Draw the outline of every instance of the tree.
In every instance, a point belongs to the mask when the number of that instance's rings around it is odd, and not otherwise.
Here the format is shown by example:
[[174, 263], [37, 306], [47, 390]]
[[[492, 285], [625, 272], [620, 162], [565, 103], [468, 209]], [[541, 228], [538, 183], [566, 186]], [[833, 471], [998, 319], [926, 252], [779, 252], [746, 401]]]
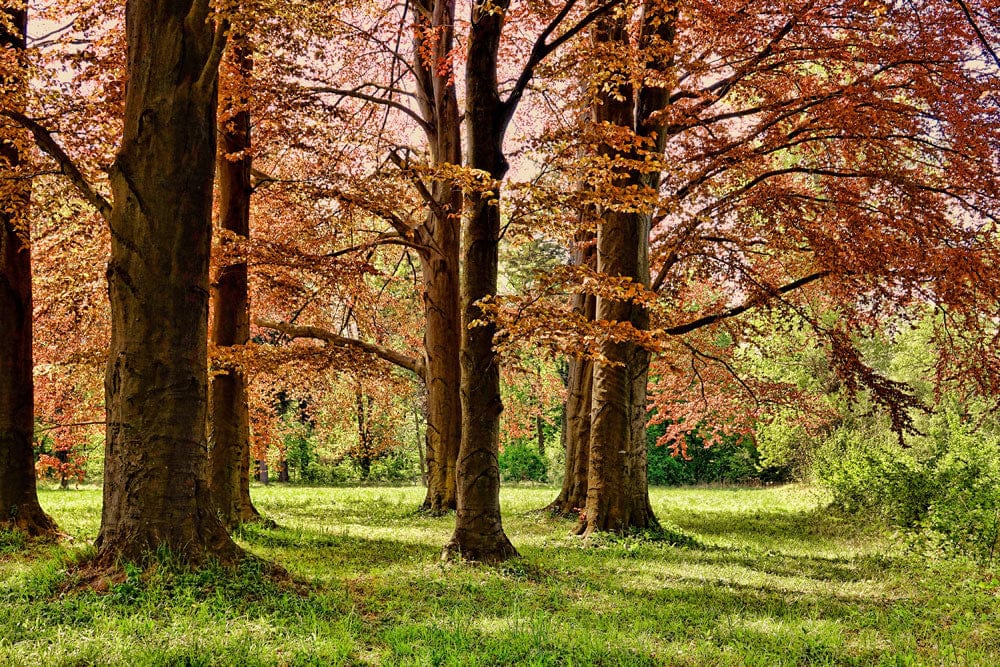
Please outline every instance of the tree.
[[[565, 415], [563, 429], [563, 442], [565, 450], [564, 476], [560, 492], [547, 508], [554, 513], [564, 516], [577, 516], [586, 508], [589, 474], [591, 419], [593, 380], [593, 359], [572, 355], [568, 361], [566, 384]], [[574, 239], [572, 260], [575, 265], [586, 267], [592, 270], [596, 268], [596, 238], [591, 230], [581, 230]], [[592, 322], [596, 316], [596, 296], [582, 291], [570, 297], [572, 312], [578, 317]]]
[[109, 217], [113, 253], [108, 268], [112, 331], [105, 384], [107, 418], [104, 499], [101, 527], [97, 542], [99, 559], [110, 565], [122, 558], [141, 560], [149, 551], [164, 547], [193, 564], [211, 558], [230, 563], [241, 555], [213, 510], [206, 472], [208, 274], [211, 239], [212, 190], [216, 153], [216, 107], [218, 66], [223, 52], [227, 25], [223, 19], [213, 28], [209, 3], [200, 1], [130, 0], [127, 6], [128, 79], [124, 136], [110, 175], [114, 201]]
[[[632, 84], [628, 71], [610, 71], [606, 80], [594, 82], [603, 92], [594, 103], [594, 120], [597, 125], [605, 125], [613, 138], [603, 141], [599, 152], [613, 165], [627, 164], [627, 168], [617, 170], [609, 187], [624, 194], [622, 205], [608, 202], [599, 218], [597, 236], [597, 271], [603, 276], [627, 279], [630, 283], [645, 286], [649, 284], [648, 242], [652, 215], [651, 207], [628, 201], [628, 192], [658, 191], [660, 173], [642, 168], [646, 155], [661, 155], [665, 147], [664, 127], [659, 119], [668, 103], [665, 72], [670, 67], [678, 5], [662, 0], [646, 0], [642, 7], [637, 48], [641, 58], [644, 77], [639, 85]], [[636, 341], [605, 340], [600, 349], [602, 359], [593, 365], [593, 376], [587, 502], [580, 529], [585, 536], [597, 531], [624, 531], [658, 526], [648, 498], [646, 447], [646, 397], [650, 352]], [[644, 304], [614, 294], [597, 298], [596, 319], [610, 323], [626, 322], [640, 332], [649, 328], [649, 314]], [[595, 45], [619, 49], [629, 44], [627, 18], [624, 14], [600, 19], [593, 32]], [[624, 147], [613, 139], [623, 131], [632, 138]]]
[[[593, 187], [575, 206], [602, 206], [598, 275], [581, 288], [577, 271], [561, 284], [598, 295], [598, 322], [561, 312], [562, 319], [518, 308], [519, 323], [509, 333], [562, 328], [577, 340], [600, 341], [588, 352], [599, 361], [595, 376], [639, 378], [649, 367], [634, 343], [654, 352], [656, 414], [667, 425], [661, 442], [682, 445], [686, 432], [704, 429], [704, 441], [753, 428], [755, 420], [791, 395], [789, 387], [742, 377], [731, 362], [740, 347], [789, 327], [805, 327], [828, 344], [831, 366], [847, 387], [870, 390], [902, 436], [909, 428], [913, 396], [867, 364], [856, 338], [902, 320], [913, 305], [933, 304], [947, 314], [940, 336], [939, 377], [963, 377], [980, 392], [996, 392], [995, 382], [978, 369], [995, 365], [997, 292], [997, 104], [990, 85], [997, 71], [977, 22], [995, 26], [996, 10], [942, 1], [915, 7], [880, 3], [868, 23], [869, 10], [847, 0], [828, 4], [792, 3], [775, 12], [738, 3], [688, 3], [672, 18], [647, 25], [620, 16], [619, 35], [586, 66], [601, 124], [583, 126], [573, 160]], [[598, 447], [630, 450], [631, 427], [645, 420], [643, 389], [618, 379], [604, 395], [594, 390], [591, 475], [614, 495], [631, 488], [644, 495], [643, 466], [630, 465], [627, 484], [592, 468]], [[628, 529], [634, 520], [603, 522], [601, 504], [587, 509], [587, 530]], [[761, 309], [775, 316], [771, 330], [745, 314]], [[644, 28], [662, 32], [653, 48], [641, 47]], [[647, 282], [643, 256], [648, 251], [655, 277]], [[621, 407], [623, 396], [635, 404], [631, 419]], [[642, 231], [643, 216], [653, 216], [648, 235]], [[619, 352], [633, 350], [635, 363]], [[617, 462], [604, 470], [622, 471]]]
[[[456, 509], [457, 462], [462, 429], [459, 352], [461, 340], [460, 286], [459, 282], [460, 222], [462, 215], [463, 195], [461, 186], [446, 178], [435, 178], [427, 195], [427, 220], [419, 230], [420, 252], [425, 322], [424, 349], [427, 374], [427, 443], [428, 493], [423, 506], [432, 512]], [[455, 74], [452, 59], [455, 46], [455, 0], [427, 0], [414, 3], [420, 17], [415, 28], [413, 64], [420, 108], [425, 122], [431, 162], [438, 169], [454, 168], [462, 164], [461, 121], [455, 85]]]
[[[251, 165], [251, 123], [248, 97], [251, 84], [252, 48], [241, 29], [229, 37], [218, 116], [219, 133], [218, 176], [219, 227], [223, 246], [242, 244], [238, 257], [224, 257], [212, 283], [211, 338], [212, 348], [222, 354], [234, 346], [244, 346], [249, 342], [250, 316], [246, 246], [250, 233]], [[242, 365], [231, 359], [212, 372], [210, 391], [210, 433], [209, 478], [214, 507], [223, 523], [229, 528], [261, 518], [249, 494], [250, 438], [250, 420], [246, 378]]]
[[[0, 126], [0, 283], [0, 527], [13, 527], [34, 536], [56, 533], [55, 523], [40, 507], [37, 496], [32, 445], [34, 427], [31, 256], [27, 215], [31, 184], [20, 168], [24, 133], [7, 122]], [[24, 55], [27, 26], [27, 10], [14, 8], [6, 3], [0, 15], [0, 78], [3, 82], [5, 111], [23, 112], [27, 85], [27, 66]]]
[[498, 83], [499, 52], [510, 1], [490, 2], [484, 0], [473, 3], [465, 73], [468, 158], [465, 165], [481, 180], [479, 186], [466, 188], [467, 211], [462, 234], [462, 302], [463, 306], [462, 371], [462, 443], [459, 451], [457, 519], [455, 533], [445, 549], [446, 553], [456, 553], [469, 560], [500, 562], [517, 554], [503, 531], [499, 505], [498, 434], [501, 409], [499, 357], [494, 347], [496, 324], [482, 308], [484, 302], [496, 297], [499, 241], [501, 230], [500, 196], [501, 182], [510, 167], [504, 152], [504, 140], [509, 124], [539, 63], [616, 4], [601, 5], [572, 21], [576, 3], [571, 0], [552, 12], [533, 45], [526, 63], [504, 97]]

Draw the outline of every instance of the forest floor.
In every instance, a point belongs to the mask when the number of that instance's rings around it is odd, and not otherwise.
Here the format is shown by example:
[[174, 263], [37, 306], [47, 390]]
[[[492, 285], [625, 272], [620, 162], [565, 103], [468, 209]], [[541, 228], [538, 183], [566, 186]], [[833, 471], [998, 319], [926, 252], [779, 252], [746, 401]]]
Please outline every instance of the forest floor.
[[533, 512], [555, 496], [552, 488], [504, 488], [505, 528], [523, 557], [497, 568], [443, 563], [438, 559], [454, 519], [416, 514], [421, 488], [253, 488], [256, 505], [280, 527], [243, 529], [237, 538], [248, 550], [287, 569], [293, 581], [273, 582], [253, 560], [234, 573], [217, 570], [185, 572], [167, 562], [143, 572], [127, 567], [128, 576], [102, 594], [74, 585], [74, 564], [91, 552], [100, 517], [100, 490], [42, 490], [41, 503], [76, 541], [69, 545], [18, 545], [10, 534], [0, 536], [0, 665], [235, 665], [312, 664], [597, 665], [1000, 664], [1000, 584], [995, 573], [960, 562], [922, 557], [907, 551], [898, 537], [825, 510], [823, 495], [807, 487], [653, 489], [652, 501], [659, 518], [697, 540], [688, 547], [634, 538], [602, 539], [588, 546], [569, 534], [572, 522]]

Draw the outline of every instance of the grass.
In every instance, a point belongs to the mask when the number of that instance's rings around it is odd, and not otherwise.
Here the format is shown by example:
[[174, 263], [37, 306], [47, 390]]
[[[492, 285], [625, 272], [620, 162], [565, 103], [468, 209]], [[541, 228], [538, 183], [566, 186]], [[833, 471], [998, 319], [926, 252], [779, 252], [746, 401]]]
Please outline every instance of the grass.
[[503, 493], [506, 529], [523, 556], [498, 568], [440, 563], [439, 554], [451, 531], [453, 517], [431, 518], [414, 512], [422, 493], [416, 488], [253, 488], [255, 502], [280, 528], [246, 528], [236, 537], [247, 549], [288, 569], [297, 583], [274, 583], [251, 561], [235, 573], [212, 569], [187, 573], [162, 557], [162, 565], [143, 573], [132, 568], [104, 594], [73, 586], [72, 564], [88, 553], [99, 523], [100, 490], [42, 491], [42, 504], [76, 541], [69, 545], [22, 545], [9, 535], [0, 535], [0, 665], [291, 665], [295, 664], [596, 665], [880, 665], [997, 664], [1000, 660], [1000, 587], [994, 575], [960, 562], [921, 559], [905, 553], [894, 537], [822, 510], [825, 500], [808, 487], [653, 490], [653, 504], [661, 520], [696, 538], [691, 547], [634, 538], [602, 539], [587, 547], [569, 533], [570, 523], [532, 512], [552, 499], [553, 488], [507, 488]]

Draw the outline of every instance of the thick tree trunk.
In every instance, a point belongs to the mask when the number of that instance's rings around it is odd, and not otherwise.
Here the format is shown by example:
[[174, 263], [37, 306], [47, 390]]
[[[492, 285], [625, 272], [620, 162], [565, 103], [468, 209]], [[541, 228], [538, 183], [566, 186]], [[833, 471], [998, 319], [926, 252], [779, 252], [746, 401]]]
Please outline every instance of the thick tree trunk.
[[[32, 442], [34, 429], [33, 390], [31, 257], [27, 213], [30, 195], [30, 180], [5, 179], [19, 170], [20, 156], [16, 141], [19, 130], [0, 126], [0, 269], [0, 528], [16, 528], [32, 536], [56, 533], [56, 526], [41, 508], [37, 496]], [[14, 30], [9, 32], [0, 21], [0, 46], [3, 50], [0, 74], [6, 99], [1, 104], [14, 103], [16, 111], [23, 111], [23, 96], [27, 88], [26, 67], [24, 56], [27, 16], [24, 10], [3, 9], [4, 19], [9, 19]]]
[[[210, 390], [210, 484], [214, 507], [224, 525], [231, 529], [242, 523], [261, 519], [249, 494], [250, 432], [246, 379], [239, 365], [224, 367], [212, 376]], [[245, 242], [249, 239], [251, 184], [251, 122], [247, 99], [252, 63], [250, 48], [242, 36], [231, 36], [222, 79], [223, 84], [218, 117], [219, 135], [223, 141], [218, 152], [218, 176], [219, 228]], [[220, 266], [212, 286], [212, 344], [221, 350], [249, 342], [249, 303], [247, 262], [241, 260]], [[224, 236], [223, 246], [231, 242]]]
[[497, 88], [497, 54], [507, 3], [477, 0], [473, 8], [466, 73], [469, 166], [486, 172], [494, 181], [489, 192], [472, 193], [462, 241], [463, 257], [462, 301], [463, 307], [461, 371], [462, 403], [462, 437], [458, 463], [458, 499], [455, 533], [445, 549], [446, 554], [460, 554], [462, 559], [495, 563], [518, 555], [502, 528], [499, 498], [498, 436], [502, 407], [499, 378], [499, 361], [493, 347], [495, 325], [491, 323], [469, 327], [473, 322], [485, 319], [478, 305], [481, 299], [496, 294], [500, 222], [499, 199], [500, 180], [509, 168], [501, 150], [508, 117]]
[[424, 288], [425, 337], [427, 404], [427, 467], [428, 475], [427, 494], [422, 507], [432, 513], [439, 514], [456, 508], [456, 468], [462, 428], [460, 387], [461, 375], [458, 353], [461, 342], [461, 320], [459, 310], [458, 253], [458, 223], [454, 220], [447, 220], [431, 226], [432, 234], [438, 241], [437, 245], [443, 252], [421, 257]]
[[[646, 396], [650, 354], [634, 342], [606, 342], [600, 351], [608, 363], [596, 363], [594, 369], [589, 481], [586, 510], [578, 528], [585, 536], [597, 531], [625, 532], [658, 526], [649, 501], [645, 428], [647, 417]], [[656, 123], [657, 115], [668, 105], [667, 77], [661, 75], [672, 65], [663, 48], [673, 42], [677, 7], [662, 0], [645, 0], [638, 51], [646, 58], [645, 67], [651, 79], [636, 92], [628, 82], [603, 95], [594, 106], [594, 121], [631, 129], [636, 135], [651, 140], [655, 153], [662, 155], [665, 144], [664, 128]], [[651, 213], [640, 211], [617, 211], [609, 206], [598, 225], [598, 271], [603, 275], [628, 278], [647, 287], [650, 283], [648, 252]], [[612, 322], [629, 322], [638, 330], [649, 329], [649, 315], [645, 307], [635, 302], [601, 297], [597, 305], [597, 319]], [[625, 43], [629, 41], [626, 18], [609, 16], [598, 21], [593, 34], [596, 43]], [[619, 187], [647, 189], [654, 194], [659, 185], [659, 174], [630, 170], [623, 173], [616, 183]], [[606, 146], [602, 151], [610, 157], [624, 157], [639, 164], [644, 159], [636, 147], [626, 152]]]
[[[609, 343], [602, 345], [601, 351], [608, 363], [595, 363], [593, 375], [593, 398], [588, 490], [585, 515], [581, 519], [580, 531], [587, 535], [595, 531], [624, 532], [658, 526], [648, 496], [645, 426], [646, 420], [646, 388], [650, 353], [632, 342]], [[614, 213], [603, 216], [598, 235], [599, 272], [611, 276], [627, 276], [648, 285], [649, 273], [645, 250], [649, 231], [648, 218], [630, 213]], [[597, 319], [615, 322], [630, 322], [638, 329], [648, 329], [648, 316], [645, 309], [632, 302], [600, 298], [597, 307]]]
[[208, 402], [207, 333], [212, 197], [216, 151], [216, 80], [222, 40], [209, 22], [209, 4], [192, 0], [128, 0], [126, 7], [126, 31], [128, 46], [128, 80], [123, 141], [110, 174], [114, 200], [111, 216], [112, 256], [107, 270], [112, 314], [112, 334], [105, 382], [107, 421], [103, 515], [97, 543], [99, 561], [112, 566], [121, 559], [144, 560], [148, 553], [164, 547], [191, 564], [213, 559], [232, 563], [242, 555], [215, 514], [208, 485], [206, 423]]
[[[427, 390], [427, 493], [423, 506], [428, 511], [439, 514], [456, 508], [457, 489], [456, 470], [462, 427], [460, 384], [461, 311], [459, 267], [460, 247], [460, 227], [463, 199], [462, 190], [447, 180], [435, 180], [431, 188], [431, 209], [421, 233], [422, 244], [428, 249], [420, 253], [424, 288], [426, 386]], [[433, 42], [425, 43], [426, 34], [421, 30], [415, 39], [414, 64], [418, 86], [418, 98], [423, 116], [427, 121], [432, 163], [436, 166], [458, 165], [462, 163], [461, 118], [449, 59], [454, 45], [454, 0], [423, 0], [417, 3], [421, 13], [419, 28], [430, 28]]]
[[[588, 484], [593, 374], [593, 362], [587, 359], [570, 359], [567, 381], [567, 394], [564, 410], [563, 440], [565, 445], [565, 464], [563, 482], [559, 495], [547, 508], [551, 512], [564, 516], [578, 515], [586, 506]], [[593, 232], [580, 233], [576, 241], [572, 256], [573, 263], [596, 268], [596, 250]], [[572, 300], [574, 311], [588, 320], [593, 320], [596, 312], [596, 297], [591, 294], [576, 294]]]

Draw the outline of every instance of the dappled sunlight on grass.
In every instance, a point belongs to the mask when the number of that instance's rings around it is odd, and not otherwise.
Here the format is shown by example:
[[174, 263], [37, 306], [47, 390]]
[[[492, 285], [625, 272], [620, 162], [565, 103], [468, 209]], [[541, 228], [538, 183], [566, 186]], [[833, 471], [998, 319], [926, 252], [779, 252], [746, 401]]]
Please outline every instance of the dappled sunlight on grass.
[[980, 583], [991, 579], [964, 563], [924, 562], [907, 557], [892, 537], [822, 510], [823, 496], [806, 487], [655, 489], [651, 498], [660, 518], [696, 538], [688, 548], [631, 536], [585, 541], [569, 533], [575, 522], [538, 512], [556, 492], [548, 488], [504, 488], [505, 528], [523, 556], [496, 568], [440, 562], [440, 553], [453, 528], [454, 516], [433, 517], [417, 512], [423, 488], [292, 488], [276, 486], [252, 488], [256, 505], [278, 526], [246, 525], [235, 537], [248, 550], [287, 569], [295, 583], [275, 582], [253, 564], [237, 572], [178, 573], [169, 567], [126, 580], [100, 595], [72, 585], [73, 563], [89, 550], [99, 522], [100, 489], [42, 490], [42, 504], [76, 540], [63, 546], [34, 544], [0, 558], [0, 664], [410, 664], [540, 664], [702, 665], [991, 663], [1000, 639], [995, 619], [1000, 611], [996, 588]]

